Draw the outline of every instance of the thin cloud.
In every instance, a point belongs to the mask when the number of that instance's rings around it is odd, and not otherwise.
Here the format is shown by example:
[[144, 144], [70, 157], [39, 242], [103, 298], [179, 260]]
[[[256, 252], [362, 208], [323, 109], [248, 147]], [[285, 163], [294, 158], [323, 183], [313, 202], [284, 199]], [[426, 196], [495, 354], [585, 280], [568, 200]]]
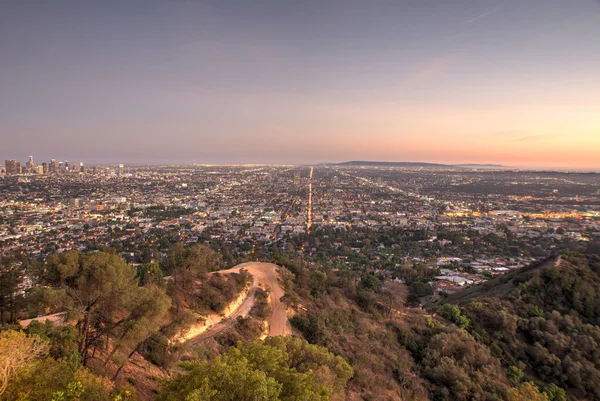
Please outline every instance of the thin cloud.
[[487, 17], [497, 12], [501, 9], [501, 7], [497, 7], [497, 8], [491, 10], [468, 20], [464, 21], [463, 24], [470, 24], [479, 20]]
[[424, 64], [417, 70], [413, 73], [407, 76], [403, 82], [403, 84], [408, 85], [412, 85], [421, 83], [430, 79], [438, 75], [443, 71], [454, 61], [454, 57], [447, 57], [441, 58], [430, 61]]
[[514, 142], [531, 141], [543, 140], [547, 139], [551, 139], [556, 137], [556, 135], [553, 135], [541, 134], [539, 135], [532, 135], [513, 139]]

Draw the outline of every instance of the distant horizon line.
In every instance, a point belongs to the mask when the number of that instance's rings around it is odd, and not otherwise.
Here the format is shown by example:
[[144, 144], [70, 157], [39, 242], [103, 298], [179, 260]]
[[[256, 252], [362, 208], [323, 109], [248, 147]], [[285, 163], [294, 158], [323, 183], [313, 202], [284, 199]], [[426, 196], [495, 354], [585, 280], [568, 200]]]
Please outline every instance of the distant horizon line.
[[[495, 163], [445, 163], [425, 161], [394, 161], [362, 160], [358, 159], [339, 162], [325, 162], [311, 163], [303, 162], [299, 163], [251, 162], [209, 162], [205, 163], [201, 162], [121, 162], [110, 161], [96, 162], [87, 162], [77, 159], [71, 160], [80, 160], [75, 163], [77, 164], [81, 162], [88, 166], [106, 166], [123, 164], [125, 166], [339, 166], [360, 167], [362, 163], [362, 167], [435, 167], [439, 169], [457, 167], [492, 170], [516, 170], [525, 171], [558, 172], [600, 173], [600, 168], [555, 167], [507, 165]], [[3, 167], [5, 160], [14, 160], [21, 161], [17, 158], [0, 158]], [[68, 159], [60, 160], [56, 158], [57, 163], [70, 160]], [[49, 163], [52, 159], [42, 161]], [[35, 165], [42, 165], [38, 161]]]

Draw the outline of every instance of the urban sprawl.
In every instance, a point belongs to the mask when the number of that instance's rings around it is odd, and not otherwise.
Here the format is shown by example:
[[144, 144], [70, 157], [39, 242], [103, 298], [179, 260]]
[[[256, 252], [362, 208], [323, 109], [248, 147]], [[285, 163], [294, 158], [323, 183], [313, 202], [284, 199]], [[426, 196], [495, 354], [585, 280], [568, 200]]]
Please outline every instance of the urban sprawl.
[[112, 248], [132, 263], [147, 263], [162, 257], [173, 243], [204, 243], [221, 252], [224, 260], [232, 263], [244, 260], [271, 258], [275, 253], [298, 259], [309, 266], [317, 263], [339, 269], [361, 269], [406, 282], [407, 267], [429, 271], [435, 293], [451, 292], [567, 250], [580, 250], [600, 240], [600, 176], [595, 174], [427, 167], [378, 167], [354, 165], [283, 166], [251, 165], [138, 166], [134, 165], [88, 166], [53, 160], [36, 165], [31, 157], [24, 165], [15, 160], [7, 160], [0, 172], [0, 250], [5, 255], [26, 255], [33, 258], [73, 249], [84, 251]]

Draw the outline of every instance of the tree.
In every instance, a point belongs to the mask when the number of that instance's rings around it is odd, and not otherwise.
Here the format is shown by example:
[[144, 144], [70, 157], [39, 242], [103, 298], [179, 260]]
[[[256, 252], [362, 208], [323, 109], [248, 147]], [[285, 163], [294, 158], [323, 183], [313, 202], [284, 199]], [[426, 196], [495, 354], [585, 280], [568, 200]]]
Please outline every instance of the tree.
[[391, 315], [393, 310], [398, 310], [403, 309], [406, 302], [408, 292], [407, 287], [403, 284], [391, 281], [385, 281], [383, 288], [383, 296], [385, 309], [387, 314]]
[[150, 283], [152, 283], [160, 287], [165, 288], [166, 286], [166, 282], [164, 278], [164, 274], [157, 263], [148, 263], [140, 266], [138, 270], [138, 274], [141, 284], [144, 285]]
[[23, 281], [23, 275], [20, 269], [9, 260], [4, 259], [0, 265], [0, 326], [3, 326], [5, 322], [5, 313], [9, 314], [8, 322], [13, 323], [16, 317], [20, 299], [18, 295], [18, 291]]
[[165, 317], [170, 307], [170, 300], [166, 295], [163, 290], [153, 284], [148, 285], [137, 290], [130, 309], [128, 319], [118, 326], [117, 326], [112, 334], [113, 338], [113, 349], [105, 360], [105, 366], [111, 358], [116, 357], [118, 368], [112, 380], [116, 379], [127, 362], [137, 350], [139, 345], [153, 334], [157, 332]]
[[415, 295], [419, 297], [423, 297], [433, 295], [433, 289], [431, 285], [430, 284], [417, 281], [411, 283], [409, 287], [410, 293]]
[[[163, 291], [154, 285], [139, 287], [135, 274], [135, 270], [117, 255], [103, 252], [88, 254], [80, 254], [76, 252], [68, 252], [49, 256], [43, 280], [52, 287], [37, 287], [36, 292], [41, 293], [41, 300], [52, 298], [56, 299], [56, 294], [61, 295], [62, 307], [66, 312], [66, 318], [75, 322], [78, 336], [78, 351], [83, 365], [95, 355], [95, 350], [103, 344], [108, 344], [107, 339], [113, 338], [114, 348], [111, 355], [124, 348], [131, 348], [133, 343], [143, 341], [159, 328], [159, 323], [164, 317], [169, 306], [169, 299]], [[93, 348], [94, 352], [88, 352]]]
[[360, 284], [360, 288], [361, 288], [368, 291], [379, 291], [381, 284], [379, 280], [375, 275], [367, 273], [366, 273], [361, 277]]
[[466, 329], [470, 324], [469, 319], [461, 313], [460, 307], [456, 305], [446, 304], [439, 310], [439, 315], [445, 318], [451, 322], [456, 324], [458, 327]]
[[547, 394], [550, 401], [567, 401], [567, 398], [565, 390], [553, 383], [545, 388], [543, 392]]
[[[269, 337], [264, 341], [264, 345], [258, 342], [240, 347], [244, 352], [244, 347], [248, 348], [248, 353], [252, 355], [251, 349], [259, 348], [265, 346], [277, 349], [281, 351], [284, 357], [284, 361], [283, 365], [288, 367], [293, 371], [311, 375], [314, 374], [313, 380], [320, 394], [327, 394], [332, 398], [338, 398], [343, 397], [345, 387], [348, 381], [353, 375], [353, 370], [349, 364], [341, 357], [330, 353], [326, 348], [310, 344], [306, 341], [298, 338], [290, 337]], [[287, 391], [285, 383], [282, 392], [283, 396]], [[255, 363], [260, 364], [262, 360], [258, 358]]]
[[168, 288], [168, 292], [172, 299], [176, 314], [189, 305], [198, 280], [205, 277], [208, 272], [216, 270], [218, 266], [219, 262], [218, 256], [210, 249], [200, 245], [196, 245], [186, 248], [181, 243], [177, 243], [170, 248], [167, 257], [167, 272], [171, 273], [171, 278]]
[[327, 274], [319, 270], [316, 270], [310, 273], [310, 291], [312, 296], [317, 297], [321, 295], [327, 291]]
[[424, 367], [423, 374], [431, 382], [436, 385], [433, 399], [450, 400], [498, 399], [498, 397], [491, 397], [491, 395], [504, 395], [508, 388], [508, 381], [499, 360], [492, 356], [490, 350], [478, 342], [464, 330], [457, 329], [454, 325], [445, 328], [443, 332], [435, 335], [428, 341], [421, 363]]
[[183, 365], [188, 373], [178, 375], [166, 383], [156, 399], [160, 401], [192, 400], [213, 401], [277, 400], [288, 401], [324, 401], [343, 396], [344, 386], [353, 373], [351, 367], [340, 357], [336, 357], [323, 348], [308, 344], [306, 341], [290, 337], [271, 337], [263, 343], [258, 341], [246, 345], [239, 343], [210, 362], [190, 362]]
[[177, 401], [181, 400], [198, 401], [277, 401], [282, 386], [264, 373], [250, 365], [248, 360], [225, 354], [210, 362], [191, 362], [182, 364], [182, 368], [187, 371], [185, 375], [179, 375], [169, 381], [157, 397], [157, 401]]
[[508, 401], [550, 401], [548, 395], [539, 391], [539, 390], [535, 384], [531, 382], [526, 382], [521, 385], [517, 388], [513, 388], [508, 391], [507, 396]]
[[77, 335], [76, 328], [71, 325], [59, 326], [61, 325], [55, 325], [51, 320], [47, 320], [43, 323], [36, 321], [32, 321], [26, 329], [26, 334], [38, 336], [49, 343], [49, 356], [54, 358], [67, 360], [74, 366], [79, 365], [79, 356], [77, 346]]
[[34, 360], [45, 356], [48, 351], [48, 343], [42, 340], [37, 336], [28, 336], [22, 332], [10, 330], [0, 333], [0, 396], [6, 391], [9, 381], [21, 370], [25, 368]]
[[4, 396], [8, 400], [41, 401], [122, 401], [135, 399], [135, 392], [130, 388], [115, 389], [113, 384], [109, 379], [96, 376], [87, 369], [79, 365], [74, 366], [65, 360], [57, 360], [51, 357], [45, 357], [31, 362], [11, 380]]
[[510, 365], [507, 371], [507, 376], [512, 383], [516, 385], [520, 383], [522, 380], [524, 376], [524, 372], [516, 366]]

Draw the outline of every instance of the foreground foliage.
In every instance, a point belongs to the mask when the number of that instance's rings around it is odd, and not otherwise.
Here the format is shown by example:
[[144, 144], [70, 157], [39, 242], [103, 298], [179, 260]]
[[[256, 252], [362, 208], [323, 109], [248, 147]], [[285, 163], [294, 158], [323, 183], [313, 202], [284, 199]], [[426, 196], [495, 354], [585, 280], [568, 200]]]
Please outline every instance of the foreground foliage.
[[50, 339], [34, 335], [28, 335], [19, 331], [7, 330], [0, 333], [0, 365], [3, 369], [2, 382], [0, 394], [3, 400], [36, 401], [118, 401], [131, 400], [135, 399], [135, 393], [129, 389], [116, 389], [112, 381], [95, 375], [79, 364], [78, 358], [70, 358], [66, 356], [56, 359], [52, 355], [54, 349]]
[[286, 337], [269, 338], [263, 343], [256, 341], [249, 344], [239, 343], [211, 361], [203, 362], [188, 362], [181, 365], [187, 372], [176, 376], [165, 384], [157, 400], [168, 401], [185, 400], [196, 401], [253, 401], [257, 400], [308, 401], [324, 401], [332, 399], [343, 399], [343, 393], [346, 382], [352, 375], [352, 368], [341, 358], [335, 356], [323, 349], [296, 338]]

